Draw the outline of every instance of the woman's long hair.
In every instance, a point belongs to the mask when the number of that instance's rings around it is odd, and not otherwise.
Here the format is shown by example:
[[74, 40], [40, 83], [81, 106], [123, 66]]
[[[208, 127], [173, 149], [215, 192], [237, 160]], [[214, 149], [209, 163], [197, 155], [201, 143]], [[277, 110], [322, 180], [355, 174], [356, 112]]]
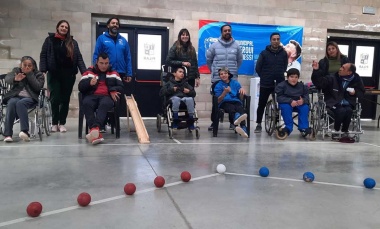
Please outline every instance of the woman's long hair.
[[59, 26], [63, 23], [67, 23], [68, 27], [68, 29], [65, 40], [64, 40], [67, 51], [67, 57], [70, 57], [71, 60], [73, 60], [74, 52], [74, 46], [73, 39], [70, 33], [70, 24], [65, 20], [60, 20], [57, 24], [56, 29], [57, 33]]
[[337, 60], [339, 60], [340, 61], [342, 56], [344, 56], [344, 54], [342, 54], [337, 43], [333, 41], [329, 41], [326, 46], [326, 57], [329, 58], [331, 57], [328, 54], [328, 46], [334, 46], [337, 50], [337, 57], [336, 55]]
[[[175, 41], [176, 48], [176, 52], [177, 54], [181, 54], [181, 53], [185, 52], [189, 54], [189, 56], [193, 56], [194, 54], [194, 49], [191, 42], [190, 35], [189, 31], [185, 28], [184, 28], [180, 30], [178, 34], [178, 38], [176, 42]], [[184, 33], [189, 36], [189, 40], [185, 43], [181, 40], [181, 35]]]

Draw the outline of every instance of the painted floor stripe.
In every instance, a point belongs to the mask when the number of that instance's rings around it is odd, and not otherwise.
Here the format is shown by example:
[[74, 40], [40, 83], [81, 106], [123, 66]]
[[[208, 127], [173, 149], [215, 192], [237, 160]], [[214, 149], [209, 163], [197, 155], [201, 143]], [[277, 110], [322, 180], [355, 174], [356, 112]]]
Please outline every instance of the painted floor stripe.
[[[77, 205], [78, 206], [73, 206], [65, 208], [54, 210], [47, 212], [41, 213], [39, 217], [33, 218], [29, 217], [25, 217], [0, 223], [0, 227], [2, 227], [14, 224], [23, 222], [40, 218], [65, 212], [77, 209], [82, 208], [81, 206]], [[91, 206], [116, 200], [119, 199], [131, 197], [133, 196], [124, 195], [120, 195], [118, 196], [112, 197], [100, 200], [94, 201], [89, 204]], [[220, 175], [220, 174], [216, 173], [215, 174], [207, 175], [195, 178], [192, 178], [190, 182], [193, 181], [204, 179]], [[163, 189], [161, 188], [150, 188], [139, 191], [136, 191], [134, 195], [142, 194], [145, 193], [156, 190]], [[168, 184], [165, 185], [164, 188], [173, 186], [181, 184], [184, 184], [184, 182], [180, 181], [176, 182], [175, 182]]]

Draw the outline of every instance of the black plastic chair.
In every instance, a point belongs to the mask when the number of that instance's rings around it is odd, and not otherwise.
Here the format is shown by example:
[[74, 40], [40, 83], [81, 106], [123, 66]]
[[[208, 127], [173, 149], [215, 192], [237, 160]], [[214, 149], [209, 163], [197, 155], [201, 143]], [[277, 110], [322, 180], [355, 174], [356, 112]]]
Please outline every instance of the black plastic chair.
[[[120, 100], [116, 102], [115, 101], [115, 106], [110, 111], [109, 110], [107, 115], [109, 121], [111, 125], [111, 132], [113, 135], [116, 131], [116, 139], [120, 138], [120, 121], [119, 108], [119, 104]], [[78, 92], [79, 110], [78, 125], [78, 138], [82, 140], [83, 127], [84, 111], [83, 113], [82, 102], [83, 98], [81, 92]], [[86, 121], [85, 133], [88, 134], [89, 128]]]

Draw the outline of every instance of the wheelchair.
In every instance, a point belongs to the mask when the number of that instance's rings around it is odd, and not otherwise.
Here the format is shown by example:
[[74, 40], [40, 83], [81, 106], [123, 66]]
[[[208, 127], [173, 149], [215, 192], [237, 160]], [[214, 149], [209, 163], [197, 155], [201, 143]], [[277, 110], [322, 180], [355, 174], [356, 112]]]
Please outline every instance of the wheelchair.
[[[274, 132], [275, 134], [277, 139], [283, 140], [287, 137], [286, 136], [282, 136], [279, 130], [283, 128], [285, 124], [282, 118], [279, 106], [277, 102], [277, 97], [275, 92], [273, 91], [271, 95], [271, 99], [268, 101], [266, 105], [264, 114], [265, 130], [270, 137]], [[316, 118], [314, 118], [315, 113], [312, 112], [313, 108], [314, 107], [310, 105], [310, 109], [308, 117], [309, 123], [309, 128], [311, 129], [311, 133], [310, 133], [308, 138], [311, 140], [316, 140], [316, 134], [315, 130], [317, 125]], [[292, 116], [293, 120], [297, 118], [299, 114], [295, 111], [294, 111]], [[293, 125], [297, 126], [298, 128], [298, 123], [297, 123], [293, 121]], [[313, 91], [309, 89], [309, 95], [313, 93]], [[312, 98], [310, 103], [311, 105], [313, 99]]]
[[[324, 101], [324, 94], [319, 90], [317, 94], [319, 100], [312, 104], [314, 108], [312, 111], [315, 124], [315, 130], [316, 134], [320, 133], [322, 137], [322, 140], [324, 140], [326, 136], [329, 136], [333, 134], [338, 134], [341, 136], [345, 132], [337, 131], [333, 130], [334, 120], [334, 115], [332, 111], [327, 107]], [[361, 106], [361, 102], [360, 104], [357, 97], [356, 102], [351, 119], [349, 135], [353, 135], [355, 142], [360, 142], [360, 135], [364, 133], [361, 126], [360, 117], [362, 109]]]
[[[30, 134], [32, 138], [36, 138], [37, 134], [41, 142], [43, 138], [43, 133], [50, 137], [52, 121], [51, 104], [49, 98], [47, 94], [47, 89], [41, 88], [39, 96], [37, 105], [33, 108], [28, 111], [29, 116], [30, 128]], [[5, 81], [6, 74], [2, 74], [4, 75], [0, 75], [0, 130], [0, 134], [4, 134], [4, 127], [6, 110], [6, 106], [3, 101], [5, 94], [12, 88]], [[15, 119], [14, 124], [19, 123], [19, 119]]]
[[[170, 100], [167, 96], [161, 96], [162, 113], [157, 114], [156, 123], [157, 131], [160, 132], [162, 131], [162, 124], [167, 124], [169, 134], [169, 138], [172, 139], [173, 137], [174, 130], [171, 126], [173, 119], [172, 104]], [[178, 114], [179, 114], [179, 118], [178, 129], [188, 129], [189, 132], [192, 133], [192, 130], [190, 130], [187, 123], [188, 115], [187, 108], [184, 102], [181, 101]], [[161, 80], [161, 86], [163, 87], [169, 80], [171, 69], [171, 67], [166, 65], [162, 65]], [[200, 139], [200, 129], [198, 125], [198, 115], [195, 107], [194, 114], [194, 122], [195, 130], [194, 128], [196, 139]], [[185, 71], [185, 78], [187, 75], [187, 69], [188, 68], [184, 67]], [[195, 106], [195, 101], [194, 104]]]
[[[213, 118], [212, 116], [213, 130], [213, 137], [217, 137], [218, 134], [219, 124], [224, 122], [224, 117], [226, 112], [223, 109], [219, 108], [218, 99], [214, 91], [216, 84], [220, 81], [218, 80], [211, 85], [210, 92], [212, 96], [212, 109]], [[246, 123], [248, 139], [250, 136], [250, 106], [251, 96], [247, 95], [244, 95], [244, 97], [242, 101], [243, 105], [243, 107], [247, 115]], [[237, 133], [236, 130], [235, 133]]]

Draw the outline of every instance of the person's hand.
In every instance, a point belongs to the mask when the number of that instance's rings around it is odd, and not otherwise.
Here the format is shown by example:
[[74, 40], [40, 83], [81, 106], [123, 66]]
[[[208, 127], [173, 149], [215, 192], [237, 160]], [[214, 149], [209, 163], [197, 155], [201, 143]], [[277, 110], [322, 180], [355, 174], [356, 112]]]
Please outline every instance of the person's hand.
[[19, 81], [23, 80], [26, 76], [25, 73], [19, 73], [15, 75], [15, 79], [13, 80], [18, 81]]
[[297, 101], [293, 100], [292, 99], [291, 105], [290, 103], [291, 107], [296, 107], [298, 105]]
[[347, 92], [348, 91], [350, 95], [355, 95], [355, 89], [353, 88], [347, 88]]
[[227, 93], [231, 92], [231, 89], [229, 85], [228, 87], [226, 87], [224, 88], [224, 92]]
[[312, 63], [312, 67], [314, 70], [318, 70], [319, 68], [319, 63], [315, 60], [314, 59]]
[[130, 76], [126, 76], [128, 77], [123, 78], [124, 82], [128, 83], [132, 81], [132, 77]]
[[110, 92], [111, 98], [116, 102], [120, 97], [119, 96], [120, 92], [115, 91], [111, 91], [113, 92]]
[[195, 81], [195, 87], [199, 87], [200, 85], [200, 78], [196, 78]]
[[173, 87], [174, 92], [176, 92], [178, 89], [178, 87]]
[[187, 94], [188, 93], [191, 91], [187, 88], [184, 88], [183, 93]]
[[188, 67], [192, 66], [191, 65], [191, 63], [189, 62], [182, 62], [182, 65]]
[[244, 95], [247, 93], [245, 91], [244, 88], [240, 88], [239, 90], [239, 94]]
[[300, 95], [300, 100], [296, 101], [298, 106], [300, 106], [304, 104], [304, 101], [302, 97]]
[[92, 78], [90, 82], [90, 85], [93, 86], [97, 83], [98, 79], [98, 77], [96, 76]]

